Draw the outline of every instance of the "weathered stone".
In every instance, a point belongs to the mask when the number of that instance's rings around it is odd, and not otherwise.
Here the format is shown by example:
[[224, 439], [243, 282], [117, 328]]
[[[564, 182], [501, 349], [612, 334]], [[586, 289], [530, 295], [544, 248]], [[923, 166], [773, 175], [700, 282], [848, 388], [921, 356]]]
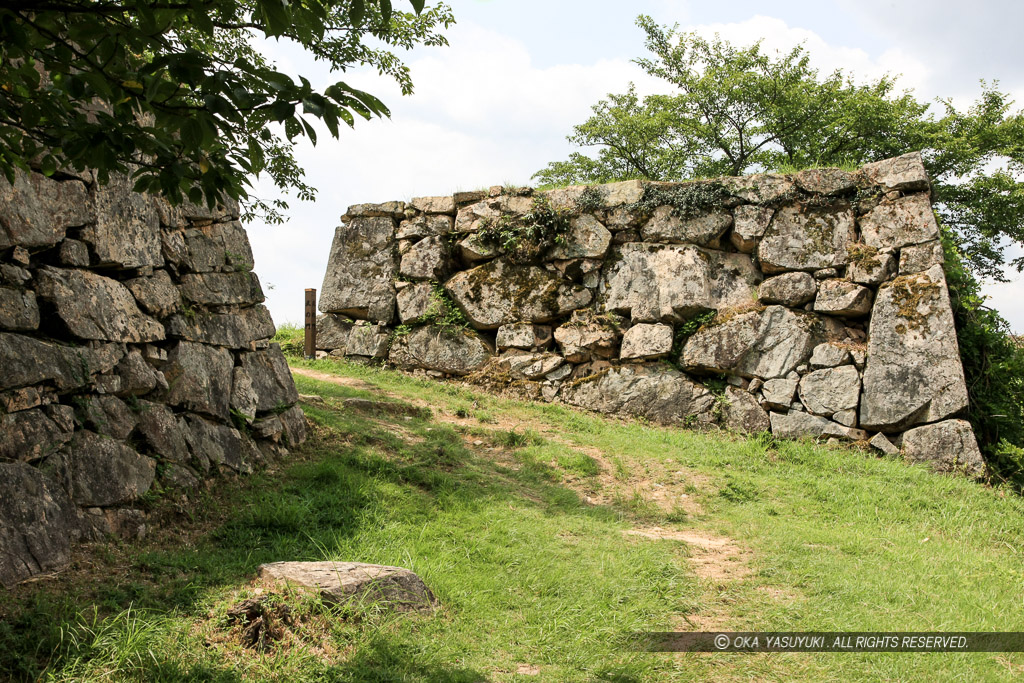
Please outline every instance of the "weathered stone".
[[638, 180], [630, 180], [606, 184], [599, 186], [602, 196], [604, 208], [611, 209], [622, 205], [636, 203], [642, 198], [644, 190], [643, 183]]
[[394, 320], [396, 291], [393, 284], [398, 266], [394, 252], [395, 228], [393, 219], [381, 217], [356, 219], [336, 230], [322, 287], [319, 308], [323, 313], [341, 313], [352, 317], [390, 324]]
[[752, 253], [767, 229], [775, 212], [772, 208], [753, 205], [742, 205], [734, 208], [734, 225], [730, 238], [733, 245], [742, 253]]
[[59, 256], [61, 263], [66, 266], [77, 267], [88, 267], [90, 264], [90, 256], [88, 247], [85, 243], [78, 240], [68, 238], [63, 240], [60, 245]]
[[400, 219], [404, 217], [405, 209], [405, 203], [400, 201], [390, 201], [376, 204], [368, 203], [359, 204], [348, 207], [347, 212], [340, 218], [345, 223], [357, 218], [376, 217], [387, 217], [395, 219]]
[[887, 280], [896, 273], [897, 262], [894, 254], [890, 252], [882, 253], [871, 253], [867, 248], [861, 251], [860, 255], [852, 259], [848, 267], [847, 273], [850, 280], [859, 284], [875, 286]]
[[0, 284], [18, 288], [22, 287], [32, 279], [32, 273], [25, 269], [10, 263], [0, 263]]
[[399, 274], [412, 280], [439, 280], [444, 278], [449, 266], [449, 258], [446, 244], [441, 238], [432, 236], [423, 239], [417, 242], [402, 256]]
[[292, 405], [298, 401], [298, 394], [290, 370], [278, 344], [271, 344], [267, 349], [259, 351], [240, 354], [241, 367], [246, 371], [259, 398], [257, 409], [261, 412], [275, 410]]
[[856, 176], [836, 168], [821, 168], [819, 169], [808, 169], [795, 174], [794, 179], [797, 186], [804, 191], [824, 195], [841, 195], [856, 189]]
[[347, 346], [349, 335], [354, 324], [343, 317], [330, 314], [325, 314], [317, 317], [316, 338], [316, 348], [326, 350], [340, 349], [343, 353]]
[[401, 221], [396, 236], [396, 240], [418, 239], [433, 236], [444, 236], [451, 232], [454, 222], [452, 216], [440, 215], [422, 215]]
[[127, 439], [137, 424], [137, 417], [121, 399], [110, 395], [99, 396], [91, 395], [76, 397], [75, 414], [79, 424], [101, 435], [122, 441]]
[[546, 322], [589, 304], [592, 298], [591, 291], [567, 281], [555, 273], [533, 266], [518, 266], [498, 259], [469, 270], [458, 273], [445, 284], [446, 289], [475, 329], [494, 329], [504, 324], [519, 322]]
[[902, 451], [906, 459], [912, 462], [927, 463], [934, 471], [957, 473], [979, 478], [985, 474], [985, 465], [970, 423], [960, 419], [952, 419], [911, 429], [905, 432], [902, 439]]
[[810, 363], [813, 368], [829, 368], [847, 364], [852, 359], [848, 349], [837, 345], [833, 343], [823, 343], [815, 347], [810, 358]]
[[169, 274], [164, 270], [155, 270], [152, 276], [135, 278], [124, 283], [132, 293], [140, 307], [149, 314], [162, 317], [174, 312], [178, 308], [180, 301], [180, 295]]
[[770, 414], [771, 431], [776, 438], [797, 438], [805, 436], [842, 439], [852, 441], [860, 441], [867, 440], [868, 436], [867, 432], [831, 421], [827, 419], [804, 412], [791, 410], [786, 414], [774, 412]]
[[775, 276], [764, 280], [759, 287], [758, 294], [759, 301], [768, 304], [780, 304], [793, 307], [802, 305], [812, 300], [817, 293], [817, 283], [811, 274], [803, 272], [791, 272]]
[[942, 245], [939, 239], [921, 244], [905, 246], [900, 252], [899, 265], [899, 275], [906, 275], [925, 271], [936, 265], [941, 265], [945, 262]]
[[187, 199], [178, 204], [173, 206], [161, 197], [154, 197], [154, 204], [161, 224], [168, 227], [177, 228], [187, 227], [193, 225], [201, 225], [206, 226], [213, 223], [222, 223], [228, 221], [238, 221], [240, 214], [239, 206], [236, 200], [230, 199], [217, 203], [211, 210], [205, 203], [195, 204]]
[[404, 324], [411, 324], [420, 322], [429, 313], [434, 302], [433, 287], [431, 283], [419, 282], [399, 290], [397, 294], [397, 301], [399, 320]]
[[752, 300], [752, 290], [761, 279], [746, 255], [705, 251], [689, 245], [656, 245], [645, 243], [632, 243], [621, 246], [616, 256], [606, 268], [601, 289], [606, 310], [628, 315], [636, 322], [681, 322], [704, 310], [730, 307]]
[[641, 236], [645, 242], [688, 243], [706, 246], [718, 240], [733, 223], [733, 218], [731, 212], [720, 208], [701, 213], [693, 217], [683, 218], [675, 214], [672, 206], [661, 206], [656, 209], [653, 215], [644, 225], [641, 230]]
[[138, 499], [149, 490], [155, 478], [156, 463], [153, 459], [141, 455], [122, 443], [86, 430], [80, 430], [75, 433], [69, 448], [69, 470], [71, 482], [71, 497], [78, 505], [104, 507], [128, 503]]
[[870, 439], [869, 444], [886, 455], [899, 455], [902, 451], [896, 446], [883, 433], [879, 433]]
[[40, 321], [39, 311], [34, 292], [27, 290], [0, 288], [0, 329], [19, 331], [30, 331], [38, 328]]
[[862, 167], [859, 173], [866, 184], [880, 186], [886, 190], [909, 191], [921, 191], [929, 189], [929, 178], [919, 152], [914, 152], [897, 157], [868, 164]]
[[725, 398], [721, 409], [723, 426], [733, 431], [745, 433], [758, 433], [768, 431], [770, 427], [770, 421], [768, 415], [753, 396], [743, 389], [728, 385], [725, 390]]
[[390, 331], [385, 327], [366, 324], [354, 324], [350, 331], [345, 351], [346, 355], [361, 356], [372, 358], [383, 358], [387, 356], [390, 344]]
[[670, 325], [638, 323], [629, 328], [623, 335], [620, 353], [621, 360], [638, 359], [650, 359], [659, 358], [667, 355], [671, 352], [673, 344], [673, 329]]
[[280, 442], [284, 433], [284, 427], [278, 415], [272, 415], [255, 420], [250, 427], [252, 433], [255, 438], [263, 440], [269, 440], [275, 442]]
[[191, 302], [202, 305], [250, 305], [264, 302], [264, 297], [260, 283], [255, 273], [243, 271], [233, 272], [189, 273], [181, 277], [179, 289], [183, 297]]
[[293, 447], [302, 444], [306, 439], [308, 435], [308, 424], [305, 416], [301, 408], [296, 405], [283, 412], [278, 416], [281, 421], [283, 429], [283, 434], [285, 445]]
[[833, 413], [832, 418], [833, 421], [848, 427], [855, 427], [857, 422], [857, 409], [847, 409]]
[[249, 348], [254, 341], [272, 338], [275, 333], [275, 327], [268, 309], [261, 304], [224, 314], [200, 311], [192, 312], [191, 315], [177, 314], [171, 317], [167, 325], [168, 336], [192, 341], [233, 348]]
[[967, 407], [968, 399], [948, 292], [941, 266], [936, 265], [926, 272], [899, 277], [880, 287], [871, 318], [867, 364], [864, 372], [860, 422], [867, 429], [889, 432], [899, 431], [915, 424], [940, 421]]
[[205, 273], [219, 270], [226, 262], [225, 247], [211, 232], [208, 227], [203, 229], [194, 228], [186, 230], [182, 233], [184, 244], [183, 256], [179, 264], [186, 270], [196, 273]]
[[123, 342], [142, 342], [159, 340], [166, 337], [163, 326], [139, 310], [129, 290], [117, 281], [83, 270], [67, 270], [45, 267], [37, 273], [37, 293], [43, 299], [54, 305], [57, 315], [72, 334], [79, 338]]
[[856, 368], [850, 364], [841, 367], [827, 368], [810, 372], [802, 377], [799, 384], [799, 392], [800, 400], [808, 411], [817, 415], [831, 416], [836, 412], [857, 409], [860, 391], [860, 376]]
[[813, 309], [817, 312], [835, 316], [858, 317], [871, 313], [872, 292], [867, 288], [845, 280], [833, 279], [823, 280], [819, 285]]
[[939, 231], [928, 194], [919, 193], [901, 197], [891, 202], [883, 202], [859, 219], [864, 241], [867, 245], [878, 248], [897, 248], [939, 239]]
[[307, 589], [314, 592], [326, 603], [345, 606], [380, 605], [392, 610], [403, 612], [419, 611], [430, 612], [436, 608], [437, 600], [419, 576], [407, 569], [397, 567], [351, 562], [280, 562], [261, 565], [258, 570], [258, 578], [288, 586]]
[[96, 221], [81, 231], [82, 239], [90, 244], [100, 264], [129, 268], [163, 265], [159, 226], [159, 217], [151, 195], [132, 191], [132, 182], [127, 175], [112, 175], [109, 182], [96, 188]]
[[250, 422], [255, 419], [259, 401], [259, 397], [247, 372], [241, 367], [234, 367], [233, 374], [230, 407], [232, 414], [240, 416]]
[[565, 359], [557, 354], [549, 353], [535, 353], [514, 349], [493, 360], [495, 364], [506, 371], [514, 378], [518, 379], [537, 380], [565, 365]]
[[78, 533], [74, 506], [64, 491], [38, 470], [24, 463], [0, 463], [0, 585], [7, 589], [37, 574], [60, 570], [66, 567], [70, 561], [71, 542], [77, 539]]
[[606, 255], [611, 241], [611, 232], [595, 218], [589, 214], [584, 214], [572, 219], [569, 232], [565, 237], [565, 244], [556, 244], [547, 254], [548, 259], [574, 259], [578, 258], [601, 259]]
[[750, 203], [760, 204], [773, 203], [794, 195], [794, 183], [785, 176], [766, 174], [753, 174], [751, 175], [721, 178], [716, 181], [726, 187], [730, 193]]
[[187, 427], [186, 438], [194, 457], [207, 459], [219, 468], [227, 467], [236, 472], [244, 474], [252, 472], [252, 464], [262, 458], [258, 450], [250, 438], [241, 434], [237, 429], [220, 424], [213, 423], [195, 415], [187, 415], [186, 420]]
[[139, 396], [147, 394], [159, 386], [166, 389], [167, 384], [162, 372], [153, 368], [145, 362], [141, 353], [137, 350], [132, 350], [123, 358], [115, 368], [115, 372], [120, 379], [120, 387], [116, 393], [120, 396]]
[[35, 461], [52, 454], [71, 439], [74, 431], [73, 411], [69, 406], [55, 405], [31, 409], [0, 416], [0, 433], [3, 437], [0, 441], [0, 460], [12, 460]]
[[528, 323], [514, 323], [501, 326], [498, 330], [496, 340], [497, 347], [502, 350], [508, 348], [530, 349], [547, 346], [552, 340], [552, 327], [544, 325], [535, 325]]
[[0, 251], [13, 246], [30, 247], [45, 247], [53, 245], [63, 239], [67, 227], [84, 225], [95, 220], [95, 209], [83, 183], [76, 181], [55, 181], [37, 173], [26, 174], [17, 172], [13, 186], [4, 178], [0, 178]]
[[690, 337], [684, 348], [681, 360], [687, 370], [735, 374], [745, 377], [758, 377], [765, 379], [783, 377], [807, 360], [815, 346], [837, 334], [828, 321], [812, 314], [792, 311], [782, 306], [770, 306], [762, 312], [753, 312], [736, 315], [722, 323], [706, 326]]
[[791, 406], [795, 397], [799, 382], [797, 379], [786, 379], [778, 378], [766, 380], [761, 389], [766, 406], [772, 409], [779, 410], [788, 410]]
[[171, 409], [164, 404], [140, 401], [138, 416], [137, 433], [140, 437], [140, 447], [162, 461], [168, 461], [185, 465], [189, 460], [189, 452], [186, 439], [187, 429], [182, 421], [177, 418]]
[[678, 371], [658, 365], [639, 365], [631, 364], [609, 369], [564, 385], [560, 394], [563, 402], [603, 413], [614, 413], [642, 417], [664, 424], [711, 425], [714, 421], [715, 396], [703, 386], [694, 382]]
[[461, 191], [453, 193], [452, 198], [456, 206], [459, 207], [479, 201], [488, 195], [487, 191], [479, 190], [473, 190], [469, 191]]
[[854, 213], [847, 208], [834, 207], [820, 208], [803, 205], [789, 205], [778, 211], [758, 245], [757, 252], [762, 269], [766, 274], [790, 270], [809, 271], [846, 264], [848, 247], [855, 239]]
[[391, 363], [404, 368], [419, 368], [438, 371], [453, 375], [465, 375], [481, 367], [492, 356], [492, 351], [480, 337], [471, 331], [450, 329], [435, 325], [429, 325], [416, 329], [407, 335], [397, 338], [392, 345], [389, 358]]
[[434, 196], [432, 197], [413, 197], [410, 203], [413, 208], [426, 214], [451, 214], [455, 212], [455, 203], [452, 196]]
[[230, 416], [229, 405], [234, 360], [229, 350], [183, 341], [170, 351], [167, 363], [162, 370], [168, 383], [167, 403], [228, 420]]
[[467, 263], [471, 264], [495, 258], [502, 253], [501, 247], [477, 233], [473, 233], [458, 243], [460, 256]]
[[46, 342], [22, 335], [0, 332], [0, 389], [14, 388], [52, 381], [58, 389], [73, 389], [88, 384], [93, 373], [107, 371], [103, 367], [112, 351], [105, 348], [95, 349], [63, 346]]
[[458, 233], [476, 232], [498, 220], [504, 214], [524, 214], [532, 208], [532, 201], [529, 197], [511, 196], [502, 196], [481, 201], [459, 209], [455, 220], [454, 231]]
[[17, 412], [53, 402], [56, 397], [51, 392], [34, 387], [25, 387], [0, 393], [0, 414]]

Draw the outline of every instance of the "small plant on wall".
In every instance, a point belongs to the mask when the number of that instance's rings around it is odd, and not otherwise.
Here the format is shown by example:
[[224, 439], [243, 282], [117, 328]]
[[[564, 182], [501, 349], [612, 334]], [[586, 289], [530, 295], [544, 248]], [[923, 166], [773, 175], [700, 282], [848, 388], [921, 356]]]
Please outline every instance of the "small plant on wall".
[[502, 249], [508, 256], [510, 260], [516, 263], [527, 263], [539, 260], [552, 246], [566, 244], [566, 236], [570, 228], [571, 212], [567, 210], [553, 207], [547, 197], [537, 196], [533, 200], [530, 210], [522, 215], [503, 214], [495, 220], [488, 221], [479, 231], [479, 235], [485, 244]]

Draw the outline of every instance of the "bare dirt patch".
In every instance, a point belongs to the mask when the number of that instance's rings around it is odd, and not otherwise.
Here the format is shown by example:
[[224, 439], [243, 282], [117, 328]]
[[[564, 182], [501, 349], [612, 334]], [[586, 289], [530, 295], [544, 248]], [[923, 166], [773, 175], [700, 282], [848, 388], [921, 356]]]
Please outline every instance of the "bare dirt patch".
[[362, 380], [357, 378], [335, 375], [311, 369], [292, 367], [290, 372], [320, 381], [349, 387], [361, 390], [376, 391], [380, 392], [376, 387]]
[[753, 555], [734, 540], [724, 537], [711, 535], [692, 529], [667, 529], [656, 527], [639, 528], [624, 530], [624, 534], [655, 540], [673, 540], [685, 543], [690, 551], [689, 561], [696, 574], [703, 579], [718, 582], [725, 582], [743, 578], [750, 574], [749, 561]]

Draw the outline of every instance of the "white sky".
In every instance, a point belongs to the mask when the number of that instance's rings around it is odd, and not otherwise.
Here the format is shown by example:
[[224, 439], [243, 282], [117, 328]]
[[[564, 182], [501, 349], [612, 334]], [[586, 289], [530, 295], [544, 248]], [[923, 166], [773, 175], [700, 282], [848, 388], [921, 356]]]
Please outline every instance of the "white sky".
[[[738, 45], [763, 39], [765, 48], [784, 50], [804, 41], [815, 65], [825, 73], [837, 67], [863, 78], [900, 73], [900, 86], [914, 89], [919, 98], [952, 97], [960, 106], [972, 102], [980, 92], [979, 79], [996, 80], [1024, 107], [1024, 62], [1019, 33], [1024, 23], [1024, 4], [1018, 0], [979, 0], [970, 4], [945, 0], [837, 0], [833, 2], [785, 2], [653, 0], [606, 2], [588, 0], [449, 0], [458, 23], [446, 32], [449, 48], [419, 48], [405, 55], [417, 92], [402, 98], [393, 84], [361, 69], [334, 77], [293, 49], [272, 43], [266, 47], [283, 71], [302, 73], [319, 85], [343, 79], [382, 98], [392, 111], [391, 119], [360, 121], [336, 141], [323, 131], [317, 148], [302, 144], [295, 155], [320, 195], [313, 204], [291, 199], [290, 222], [280, 226], [247, 225], [259, 274], [275, 322], [302, 322], [304, 288], [320, 289], [334, 230], [348, 205], [424, 196], [507, 183], [528, 184], [532, 173], [574, 151], [564, 137], [589, 116], [590, 106], [610, 92], [623, 92], [632, 80], [642, 94], [667, 90], [665, 85], [646, 76], [629, 60], [645, 55], [642, 31], [633, 24], [638, 13], [649, 14], [658, 22], [710, 35], [716, 32]], [[1014, 273], [1013, 283], [987, 286], [990, 301], [1017, 331], [1024, 331], [1024, 279]], [[394, 7], [407, 8], [407, 0], [399, 0]]]

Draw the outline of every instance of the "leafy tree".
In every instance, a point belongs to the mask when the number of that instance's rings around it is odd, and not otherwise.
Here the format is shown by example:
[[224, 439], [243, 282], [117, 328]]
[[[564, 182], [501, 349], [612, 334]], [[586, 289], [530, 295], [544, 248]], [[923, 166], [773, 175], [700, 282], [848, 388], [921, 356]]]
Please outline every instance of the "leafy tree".
[[279, 188], [295, 190], [301, 198], [311, 198], [315, 190], [306, 183], [292, 153], [293, 142], [304, 136], [316, 143], [315, 119], [320, 119], [335, 138], [341, 125], [390, 113], [377, 97], [339, 81], [319, 91], [304, 77], [295, 78], [276, 69], [253, 44], [268, 38], [295, 42], [337, 72], [365, 64], [398, 82], [404, 95], [413, 91], [408, 69], [391, 50], [447, 43], [439, 31], [454, 23], [450, 8], [442, 4], [425, 8], [425, 0], [410, 0], [413, 12], [393, 11], [389, 0], [8, 0], [0, 9], [0, 171], [12, 182], [16, 171], [36, 168], [46, 174], [94, 169], [101, 184], [113, 173], [132, 172], [137, 190], [159, 192], [173, 201], [214, 202], [222, 196], [248, 200], [248, 210], [278, 221], [287, 204], [279, 200], [270, 203], [248, 196], [253, 177], [265, 172]]
[[[632, 178], [668, 180], [834, 165], [857, 165], [921, 149], [935, 186], [938, 211], [970, 269], [979, 276], [1003, 279], [1003, 243], [1024, 243], [1024, 148], [1024, 114], [1011, 112], [1013, 103], [993, 86], [984, 86], [980, 101], [962, 113], [950, 101], [942, 101], [939, 117], [907, 91], [897, 91], [893, 77], [858, 85], [840, 70], [824, 75], [809, 65], [809, 56], [803, 45], [777, 57], [763, 53], [759, 43], [741, 49], [717, 37], [710, 40], [657, 25], [650, 17], [640, 16], [637, 23], [646, 32], [646, 45], [653, 56], [634, 60], [648, 73], [676, 87], [676, 93], [639, 98], [632, 87], [626, 94], [609, 96], [592, 107], [594, 115], [574, 129], [570, 142], [599, 150], [594, 157], [576, 152], [565, 161], [553, 162], [533, 176], [543, 184], [590, 183]], [[1019, 270], [1024, 270], [1024, 257], [1011, 262]]]

